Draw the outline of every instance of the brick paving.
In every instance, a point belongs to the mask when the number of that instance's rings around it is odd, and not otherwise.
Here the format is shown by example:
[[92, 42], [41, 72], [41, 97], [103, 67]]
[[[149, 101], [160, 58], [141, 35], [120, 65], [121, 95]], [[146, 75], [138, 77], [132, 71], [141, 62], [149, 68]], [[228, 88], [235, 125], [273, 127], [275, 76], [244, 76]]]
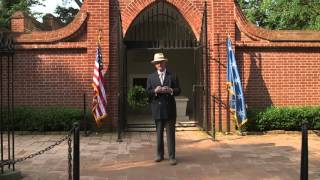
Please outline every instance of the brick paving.
[[[181, 131], [176, 134], [177, 142], [177, 154], [178, 166], [170, 166], [167, 158], [163, 161], [159, 163], [153, 162], [155, 151], [155, 132], [132, 132], [126, 134], [122, 143], [116, 143], [116, 133], [93, 134], [88, 137], [81, 137], [81, 180], [166, 180], [207, 180], [211, 179], [224, 180], [253, 180], [257, 179], [270, 180], [298, 180], [300, 177], [300, 157], [301, 135], [295, 134], [249, 135], [250, 136], [224, 135], [217, 135], [217, 141], [213, 142], [209, 136], [200, 131]], [[45, 154], [18, 164], [15, 166], [23, 175], [26, 180], [63, 180], [67, 179], [67, 143], [65, 142]], [[26, 156], [51, 144], [64, 136], [62, 135], [16, 135], [16, 157]], [[309, 135], [309, 179], [320, 179], [320, 137], [314, 134]]]

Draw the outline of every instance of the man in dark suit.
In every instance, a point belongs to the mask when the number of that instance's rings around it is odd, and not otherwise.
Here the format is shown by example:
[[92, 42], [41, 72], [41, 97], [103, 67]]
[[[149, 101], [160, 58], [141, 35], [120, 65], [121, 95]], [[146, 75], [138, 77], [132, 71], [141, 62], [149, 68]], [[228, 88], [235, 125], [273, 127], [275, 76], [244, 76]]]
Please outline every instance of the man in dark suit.
[[179, 95], [180, 93], [179, 81], [176, 75], [166, 69], [166, 64], [169, 60], [165, 58], [163, 53], [156, 53], [154, 56], [154, 60], [150, 62], [156, 67], [156, 71], [148, 76], [147, 85], [147, 92], [150, 98], [151, 102], [152, 116], [155, 121], [157, 134], [157, 156], [155, 160], [157, 162], [161, 162], [164, 158], [164, 145], [163, 136], [164, 126], [166, 130], [168, 149], [169, 161], [172, 166], [177, 164], [175, 157], [175, 134], [176, 112], [176, 104], [174, 96]]

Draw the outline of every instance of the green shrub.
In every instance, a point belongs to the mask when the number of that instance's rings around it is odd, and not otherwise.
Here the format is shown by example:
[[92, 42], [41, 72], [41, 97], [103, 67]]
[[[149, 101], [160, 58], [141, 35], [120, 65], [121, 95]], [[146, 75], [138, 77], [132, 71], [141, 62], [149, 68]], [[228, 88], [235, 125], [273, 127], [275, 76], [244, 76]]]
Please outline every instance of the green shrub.
[[[66, 131], [72, 128], [73, 122], [80, 121], [82, 124], [83, 118], [83, 110], [79, 109], [75, 109], [59, 107], [37, 108], [23, 107], [19, 107], [14, 109], [14, 126], [15, 130], [22, 131]], [[89, 125], [93, 122], [92, 118], [91, 113], [87, 111], [87, 121]], [[9, 124], [7, 118], [7, 112], [5, 109], [3, 114], [4, 124], [7, 125]], [[81, 123], [80, 126], [81, 128]]]
[[303, 122], [307, 122], [309, 129], [320, 129], [320, 107], [269, 107], [265, 109], [252, 109], [248, 110], [248, 118], [249, 120], [245, 127], [245, 130], [252, 131], [256, 131], [279, 130], [300, 130]]
[[142, 108], [148, 105], [148, 97], [145, 90], [142, 86], [134, 86], [133, 88], [128, 91], [128, 102], [129, 106], [133, 108], [134, 109]]

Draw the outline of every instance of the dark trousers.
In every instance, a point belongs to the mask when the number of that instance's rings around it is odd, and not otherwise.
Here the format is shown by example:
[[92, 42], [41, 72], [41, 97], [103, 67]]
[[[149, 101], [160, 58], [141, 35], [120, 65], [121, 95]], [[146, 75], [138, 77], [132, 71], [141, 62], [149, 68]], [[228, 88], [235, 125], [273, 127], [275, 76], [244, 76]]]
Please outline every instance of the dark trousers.
[[157, 156], [159, 157], [163, 157], [164, 155], [164, 146], [163, 133], [165, 127], [166, 129], [167, 143], [168, 147], [168, 151], [169, 159], [175, 159], [175, 120], [161, 119], [157, 119], [155, 120], [157, 135]]

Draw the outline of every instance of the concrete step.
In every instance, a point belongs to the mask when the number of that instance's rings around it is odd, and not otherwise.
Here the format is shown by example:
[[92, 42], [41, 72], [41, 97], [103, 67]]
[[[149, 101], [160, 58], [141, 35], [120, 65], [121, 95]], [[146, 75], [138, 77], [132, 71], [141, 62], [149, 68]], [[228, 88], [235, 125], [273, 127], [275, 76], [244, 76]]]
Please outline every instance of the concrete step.
[[[126, 128], [126, 130], [124, 131], [129, 132], [155, 132], [156, 130], [155, 126], [154, 128]], [[176, 131], [200, 131], [201, 129], [197, 127], [176, 127]]]
[[[155, 124], [128, 124], [126, 130], [124, 131], [131, 132], [155, 132], [156, 130]], [[191, 121], [189, 122], [177, 122], [176, 125], [176, 131], [196, 131], [200, 130], [197, 126], [197, 122], [193, 122]]]
[[[197, 126], [197, 122], [195, 121], [180, 121], [178, 122], [177, 120], [176, 125], [176, 127], [195, 127]], [[135, 123], [133, 124], [127, 124], [127, 127], [133, 127], [137, 128], [142, 127], [142, 128], [147, 127], [145, 128], [151, 127], [155, 127], [155, 124], [153, 123]]]
[[179, 126], [184, 127], [196, 127], [198, 123], [195, 121], [180, 121], [178, 122], [177, 120], [176, 126], [181, 127]]

